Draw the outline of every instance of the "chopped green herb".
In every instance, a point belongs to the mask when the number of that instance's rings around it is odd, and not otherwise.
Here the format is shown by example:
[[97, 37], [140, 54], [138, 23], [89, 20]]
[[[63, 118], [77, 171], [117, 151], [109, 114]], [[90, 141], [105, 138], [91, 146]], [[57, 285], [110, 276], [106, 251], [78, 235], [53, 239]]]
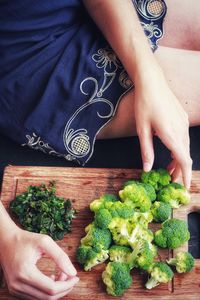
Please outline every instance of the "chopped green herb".
[[38, 186], [29, 186], [26, 192], [19, 195], [13, 200], [10, 203], [10, 209], [13, 214], [24, 229], [33, 232], [41, 233], [49, 235], [55, 240], [62, 239], [67, 232], [68, 234], [71, 230], [72, 219], [75, 218], [76, 210], [72, 206], [70, 200], [55, 196], [56, 191], [55, 182], [50, 182], [48, 185], [42, 184]]

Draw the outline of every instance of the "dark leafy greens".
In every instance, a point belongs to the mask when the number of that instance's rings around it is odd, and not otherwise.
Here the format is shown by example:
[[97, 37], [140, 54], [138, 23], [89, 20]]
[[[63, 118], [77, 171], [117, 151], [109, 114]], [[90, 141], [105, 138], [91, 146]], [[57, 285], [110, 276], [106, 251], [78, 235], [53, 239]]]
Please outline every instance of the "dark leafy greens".
[[56, 196], [56, 191], [55, 182], [50, 182], [48, 185], [42, 184], [38, 186], [29, 186], [27, 191], [17, 196], [10, 204], [10, 209], [12, 213], [16, 218], [23, 228], [29, 231], [34, 232], [50, 235], [54, 240], [58, 240], [63, 238], [65, 234], [71, 231], [71, 227], [72, 219], [75, 217], [76, 211], [72, 206], [70, 199], [66, 199]]

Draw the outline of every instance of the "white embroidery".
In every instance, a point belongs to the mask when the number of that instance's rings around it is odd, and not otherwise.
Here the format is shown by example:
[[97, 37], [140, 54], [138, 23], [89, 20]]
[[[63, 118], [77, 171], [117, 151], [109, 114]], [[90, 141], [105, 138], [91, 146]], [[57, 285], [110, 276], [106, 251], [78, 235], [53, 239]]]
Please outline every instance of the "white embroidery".
[[45, 153], [52, 155], [57, 155], [55, 156], [66, 158], [64, 159], [71, 161], [75, 159], [70, 155], [68, 154], [66, 155], [59, 153], [52, 148], [49, 144], [44, 142], [41, 138], [41, 137], [36, 134], [33, 131], [32, 136], [28, 135], [26, 135], [27, 141], [28, 139], [27, 143], [21, 145], [23, 146], [27, 146], [35, 150], [39, 150]]
[[155, 24], [152, 22], [149, 24], [147, 24], [143, 22], [141, 22], [142, 25], [144, 30], [147, 34], [147, 36], [150, 40], [154, 35], [154, 37], [159, 38], [162, 36], [162, 32], [159, 28], [157, 24]]
[[[82, 111], [92, 105], [99, 103], [106, 106], [105, 112], [107, 110], [109, 111], [103, 115], [97, 110], [96, 112], [98, 117], [102, 119], [109, 119], [113, 116], [114, 112], [114, 105], [107, 99], [103, 97], [103, 93], [107, 90], [114, 80], [118, 69], [123, 67], [113, 51], [109, 48], [103, 48], [98, 50], [97, 54], [93, 54], [92, 58], [96, 63], [97, 68], [103, 68], [104, 72], [103, 84], [99, 87], [98, 81], [93, 77], [88, 77], [83, 80], [80, 85], [80, 90], [83, 95], [89, 95], [89, 92], [86, 91], [86, 85], [89, 83], [94, 85], [94, 90], [88, 101], [78, 108], [68, 121], [65, 127], [63, 136], [63, 140], [66, 150], [76, 159], [84, 157], [91, 151], [91, 144], [87, 129], [83, 128], [75, 130], [73, 127], [73, 122]], [[92, 156], [92, 151], [90, 155], [87, 160]]]

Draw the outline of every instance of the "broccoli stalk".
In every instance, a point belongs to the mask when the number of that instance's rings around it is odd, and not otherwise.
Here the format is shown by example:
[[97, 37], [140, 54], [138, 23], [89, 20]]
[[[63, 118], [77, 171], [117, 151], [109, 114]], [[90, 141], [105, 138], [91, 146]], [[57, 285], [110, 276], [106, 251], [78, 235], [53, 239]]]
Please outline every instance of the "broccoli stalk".
[[172, 258], [166, 262], [170, 265], [176, 267], [176, 271], [179, 273], [183, 273], [190, 272], [194, 266], [194, 259], [192, 255], [188, 252], [178, 252], [174, 258]]
[[147, 282], [145, 286], [147, 289], [151, 289], [157, 286], [161, 283], [167, 283], [172, 280], [174, 274], [173, 273], [170, 267], [165, 263], [161, 262], [156, 262], [158, 263], [154, 263], [153, 267], [151, 269], [150, 273], [150, 277]]

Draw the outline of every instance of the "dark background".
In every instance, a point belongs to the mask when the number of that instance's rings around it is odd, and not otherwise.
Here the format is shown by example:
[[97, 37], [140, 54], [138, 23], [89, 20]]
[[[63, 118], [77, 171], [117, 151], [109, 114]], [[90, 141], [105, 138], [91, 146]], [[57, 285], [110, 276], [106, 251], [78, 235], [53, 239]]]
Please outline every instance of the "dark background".
[[[137, 137], [128, 138], [96, 141], [94, 153], [91, 159], [85, 167], [100, 168], [142, 168], [139, 143]], [[5, 137], [0, 135], [0, 187], [2, 180], [4, 168], [8, 165], [14, 165], [45, 166], [79, 167], [81, 166], [57, 157], [44, 154], [42, 152], [33, 150], [27, 147], [22, 147]], [[200, 258], [200, 218], [198, 213], [193, 213], [188, 216], [189, 222], [189, 229], [191, 234], [191, 238], [189, 244], [189, 250], [196, 258]], [[191, 154], [193, 161], [193, 170], [200, 170], [200, 126], [190, 128], [191, 148]], [[170, 159], [170, 153], [157, 138], [154, 139], [155, 157], [154, 168], [162, 167], [166, 167]]]

